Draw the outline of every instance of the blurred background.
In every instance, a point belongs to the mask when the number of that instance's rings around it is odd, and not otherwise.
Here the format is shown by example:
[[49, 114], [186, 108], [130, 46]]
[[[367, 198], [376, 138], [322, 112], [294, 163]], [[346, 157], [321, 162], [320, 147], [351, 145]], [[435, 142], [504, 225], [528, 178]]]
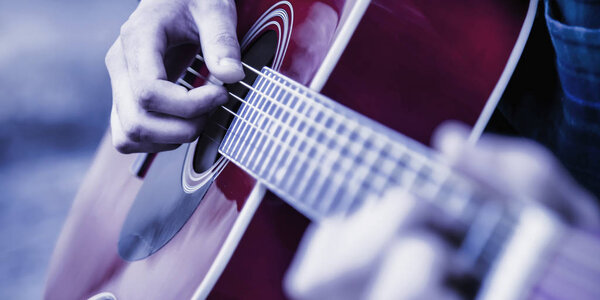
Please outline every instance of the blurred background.
[[2, 0], [0, 4], [0, 226], [0, 299], [41, 299], [46, 271], [54, 245], [78, 187], [90, 164], [96, 148], [107, 126], [111, 102], [110, 82], [104, 63], [104, 55], [118, 34], [120, 26], [137, 5], [136, 0], [96, 0], [86, 1], [64, 0], [30, 0], [14, 1]]

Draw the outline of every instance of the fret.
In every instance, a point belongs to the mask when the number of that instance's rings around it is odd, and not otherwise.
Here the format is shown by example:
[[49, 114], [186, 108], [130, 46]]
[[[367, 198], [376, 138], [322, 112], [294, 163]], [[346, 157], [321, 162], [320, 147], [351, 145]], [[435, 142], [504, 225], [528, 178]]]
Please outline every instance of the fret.
[[[323, 160], [321, 163], [325, 164], [324, 166], [325, 172], [321, 174], [315, 174], [315, 176], [320, 175], [321, 180], [316, 180], [315, 186], [311, 189], [310, 193], [306, 198], [306, 202], [312, 204], [320, 198], [326, 200], [334, 201], [334, 197], [330, 198], [322, 197], [324, 187], [325, 188], [337, 188], [328, 179], [333, 176], [338, 176], [334, 173], [337, 170], [335, 162], [341, 158], [337, 152], [337, 148], [331, 146], [332, 142], [338, 147], [345, 147], [348, 140], [338, 143], [334, 142], [339, 139], [339, 135], [336, 134], [331, 137], [327, 137], [330, 145], [325, 152], [321, 156]], [[337, 114], [333, 114], [331, 109], [326, 108], [319, 111], [316, 117], [316, 121], [320, 124], [323, 123], [325, 128], [331, 128], [335, 126], [334, 131], [335, 132], [343, 131], [343, 129], [348, 127], [343, 124], [347, 122], [346, 118], [339, 116], [339, 119], [336, 119]]]
[[[248, 123], [252, 124], [253, 118], [256, 115], [257, 111], [254, 106], [254, 102], [261, 99], [258, 93], [253, 92], [247, 100], [248, 105], [244, 105], [240, 116], [241, 117], [248, 121]], [[252, 126], [244, 126], [241, 130], [241, 137], [246, 137], [251, 138], [254, 131], [256, 131], [256, 128]], [[239, 160], [240, 151], [245, 149], [242, 149], [243, 143], [240, 142], [240, 138], [234, 146], [234, 152], [238, 155]], [[260, 90], [265, 83], [267, 81], [262, 78], [258, 82], [257, 86]], [[244, 148], [247, 149], [248, 147]]]
[[[328, 160], [327, 171], [324, 178], [321, 180], [321, 184], [318, 189], [314, 190], [319, 192], [315, 196], [315, 200], [320, 196], [324, 194], [331, 195], [331, 192], [327, 190], [337, 185], [338, 189], [342, 182], [347, 180], [351, 173], [351, 170], [354, 165], [354, 158], [345, 151], [347, 151], [352, 140], [350, 136], [355, 131], [358, 126], [354, 123], [344, 125], [347, 134], [342, 134], [343, 139], [339, 146], [339, 155], [334, 159]], [[317, 206], [319, 210], [324, 212], [331, 211], [331, 208], [336, 206], [338, 199], [343, 199], [347, 190], [343, 190], [342, 193], [339, 197], [320, 197], [321, 201]], [[343, 176], [331, 176], [334, 171], [341, 175]], [[329, 177], [333, 177], [334, 182], [332, 183], [328, 182]]]
[[301, 138], [307, 128], [307, 122], [305, 118], [305, 114], [310, 107], [306, 102], [301, 100], [301, 98], [297, 98], [298, 102], [298, 110], [297, 110], [302, 118], [298, 117], [296, 121], [297, 125], [296, 134], [292, 138], [290, 142], [290, 146], [292, 146], [292, 151], [285, 162], [282, 168], [286, 170], [284, 177], [280, 182], [284, 190], [288, 189], [290, 184], [296, 180], [297, 174], [295, 173], [299, 164], [303, 163], [298, 158], [298, 153], [301, 153], [306, 146], [306, 141]]
[[318, 160], [314, 159], [324, 150], [319, 151], [318, 149], [323, 149], [322, 145], [316, 144], [319, 142], [314, 138], [313, 138], [316, 133], [314, 126], [309, 124], [307, 120], [312, 120], [316, 114], [316, 109], [311, 105], [307, 105], [307, 109], [303, 115], [304, 117], [302, 121], [305, 124], [302, 130], [305, 134], [301, 136], [299, 151], [306, 153], [307, 159], [315, 161], [315, 163], [307, 165], [305, 161], [298, 160], [295, 164], [290, 165], [292, 172], [294, 175], [293, 179], [288, 180], [286, 185], [285, 183], [283, 187], [288, 190], [293, 195], [297, 195], [299, 198], [302, 190], [298, 189], [298, 181], [310, 175], [313, 170], [318, 166]]
[[[281, 156], [281, 152], [282, 146], [278, 145], [270, 150], [260, 169], [258, 173], [265, 178], [269, 178], [268, 171], [278, 164], [279, 159]], [[286, 125], [291, 115], [288, 111], [283, 111], [282, 105], [283, 106], [287, 105], [291, 105], [290, 94], [285, 92], [281, 88], [279, 93], [284, 95], [280, 97], [282, 106], [279, 106], [275, 106], [274, 110], [277, 115], [281, 115], [281, 125]], [[275, 139], [279, 138], [282, 142], [286, 143], [289, 133], [283, 126], [277, 126], [273, 134]], [[273, 155], [276, 155], [274, 160], [272, 159]]]
[[[254, 108], [248, 120], [253, 124], [255, 124], [258, 128], [262, 128], [262, 121], [265, 121], [265, 116], [262, 110], [265, 104], [270, 102], [267, 97], [258, 97], [254, 99], [254, 103], [250, 102], [248, 104]], [[249, 144], [256, 144], [256, 146], [250, 147], [244, 147], [243, 152], [240, 157], [240, 161], [248, 162], [249, 153], [254, 152], [259, 145], [258, 141], [265, 136], [261, 132], [257, 130], [257, 128], [253, 128], [251, 135]], [[257, 90], [261, 91], [270, 89], [269, 88], [273, 85], [265, 79], [263, 83]]]
[[[252, 92], [247, 99], [247, 105], [242, 105], [243, 107], [240, 115], [243, 119], [248, 121], [248, 123], [252, 123], [252, 117], [257, 111], [254, 106], [256, 101], [260, 98], [258, 93]], [[240, 136], [248, 140], [248, 144], [251, 137], [252, 129], [257, 129], [251, 126], [246, 126], [242, 125], [240, 129]], [[240, 157], [242, 149], [243, 143], [239, 142], [234, 144], [233, 148], [235, 153]], [[261, 78], [257, 84], [258, 88], [262, 87], [266, 81]]]
[[[236, 145], [240, 142], [240, 138], [234, 139], [230, 139], [224, 138], [221, 148], [226, 152], [234, 154], [236, 152], [232, 150], [234, 150]], [[230, 132], [238, 133], [241, 127], [245, 126], [243, 121], [236, 117], [232, 121], [228, 130]], [[241, 105], [238, 110], [238, 115], [243, 118], [246, 112], [249, 108], [245, 105]], [[255, 95], [252, 91], [248, 91], [245, 97], [246, 101], [251, 101], [252, 97], [255, 97]], [[257, 79], [256, 83], [259, 83], [260, 79]]]
[[[364, 169], [363, 171], [362, 166], [357, 163], [363, 145], [357, 141], [359, 127], [354, 127], [349, 133], [349, 137], [348, 141], [351, 142], [345, 146], [349, 149], [348, 155], [341, 160], [340, 169], [340, 173], [345, 175], [344, 177], [340, 176], [334, 176], [334, 184], [328, 185], [324, 191], [324, 199], [326, 199], [321, 207], [325, 211], [329, 212], [338, 211], [344, 211], [344, 208], [350, 207], [350, 204], [356, 196], [358, 190], [362, 187], [360, 182], [355, 182], [357, 177], [359, 176], [363, 177]], [[335, 197], [337, 190], [344, 181], [346, 187], [339, 197]], [[365, 179], [368, 174], [364, 174]]]
[[[297, 153], [293, 147], [295, 143], [294, 142], [300, 123], [296, 114], [292, 114], [294, 115], [290, 115], [288, 128], [285, 130], [284, 134], [286, 138], [285, 142], [288, 146], [284, 152], [283, 150], [276, 160], [276, 166], [278, 167], [273, 169], [277, 172], [272, 172], [266, 176], [268, 178], [272, 178], [276, 181], [278, 185], [281, 185], [288, 171], [287, 167], [289, 160], [293, 158]], [[288, 98], [290, 102], [290, 106], [291, 111], [302, 110], [301, 104], [302, 105], [301, 101], [297, 98], [293, 96], [293, 94], [288, 92]]]
[[[306, 174], [296, 186], [295, 191], [298, 191], [300, 197], [306, 202], [312, 202], [310, 197], [305, 197], [305, 193], [310, 191], [306, 188], [310, 182], [314, 181], [314, 177], [322, 176], [329, 177], [332, 168], [326, 169], [328, 174], [320, 174], [316, 167], [324, 163], [324, 158], [328, 152], [336, 150], [326, 146], [322, 146], [317, 150], [313, 148], [313, 150], [317, 152], [314, 156], [309, 155], [309, 158], [313, 158], [318, 164], [310, 166], [304, 173]], [[321, 120], [325, 120], [324, 125], [330, 128], [336, 124], [332, 120], [332, 113], [328, 110], [320, 110], [318, 111], [311, 105], [315, 114], [307, 114], [309, 119], [313, 119], [317, 124], [321, 124]], [[318, 136], [314, 140], [314, 146], [310, 147], [316, 147], [316, 145], [324, 145], [326, 137], [323, 136], [322, 133], [317, 133], [313, 128], [313, 132]], [[306, 136], [311, 139], [311, 133]]]
[[[343, 155], [342, 149], [345, 149], [350, 141], [349, 135], [356, 127], [356, 125], [352, 124], [351, 125], [345, 124], [345, 118], [341, 118], [342, 120], [338, 123], [339, 125], [336, 131], [342, 139], [341, 142], [337, 143], [337, 149], [333, 148], [331, 153], [325, 156], [324, 165], [325, 172], [321, 174], [320, 178], [311, 190], [312, 192], [308, 197], [311, 205], [320, 198], [321, 202], [318, 208], [321, 211], [326, 211], [335, 200], [334, 198], [328, 198], [323, 196], [326, 192], [328, 188], [334, 186], [334, 183], [330, 183], [330, 177], [342, 177], [340, 176], [331, 176], [336, 172], [343, 174], [345, 174], [343, 168], [341, 172], [337, 171], [346, 166], [345, 170], [350, 170], [352, 166], [352, 162], [350, 158]], [[344, 178], [339, 178], [340, 180]]]
[[[260, 128], [266, 131], [266, 125], [277, 121], [277, 118], [271, 117], [265, 113], [267, 109], [273, 102], [268, 99], [270, 98], [262, 97], [257, 102], [255, 106], [256, 114], [254, 123]], [[262, 134], [262, 132], [257, 132], [254, 138], [256, 141], [256, 146], [252, 147], [247, 147], [241, 159], [246, 161], [249, 164], [253, 162], [254, 156], [258, 151], [259, 153], [263, 146], [264, 148], [264, 141], [269, 137], [265, 134]], [[265, 94], [270, 95], [270, 92], [273, 90], [274, 86], [272, 83], [268, 83], [262, 88], [265, 92]]]
[[[273, 139], [279, 138], [279, 134], [283, 121], [278, 106], [270, 103], [265, 110], [266, 116], [272, 116], [272, 120], [269, 121], [265, 129], [266, 132], [271, 135], [272, 138], [268, 139], [264, 142], [263, 141], [264, 146], [258, 151], [257, 155], [250, 160], [250, 167], [253, 169], [259, 168], [262, 165], [269, 161], [270, 157], [269, 153], [272, 153], [274, 143]], [[274, 91], [274, 99], [278, 99], [282, 89], [277, 87]], [[259, 170], [257, 173], [261, 174]]]
[[[285, 149], [277, 153], [276, 157], [273, 161], [273, 167], [267, 173], [264, 178], [268, 180], [274, 180], [278, 184], [280, 184], [281, 180], [285, 174], [286, 171], [283, 167], [282, 163], [287, 160], [288, 156], [290, 156], [291, 152], [289, 147], [285, 147]], [[293, 135], [290, 130], [296, 130], [296, 124], [294, 122], [295, 115], [294, 117], [290, 112], [289, 119], [289, 123], [287, 128], [283, 129], [282, 136], [282, 142], [288, 145], [288, 141], [292, 139]], [[289, 102], [290, 109], [296, 109], [298, 104], [298, 100], [292, 96], [292, 94], [286, 91], [286, 95], [284, 98], [286, 102]]]
[[[328, 143], [325, 151], [320, 152], [316, 160], [319, 166], [323, 166], [324, 172], [320, 172], [320, 170], [315, 169], [311, 169], [308, 176], [298, 185], [298, 190], [303, 191], [300, 196], [304, 202], [311, 204], [318, 200], [319, 194], [318, 192], [322, 186], [326, 185], [328, 177], [335, 176], [334, 171], [333, 164], [338, 158], [336, 150], [336, 147], [332, 147], [330, 143]], [[317, 122], [321, 122], [323, 119], [330, 118], [322, 110], [316, 117]], [[342, 126], [340, 121], [336, 126]], [[335, 124], [330, 124], [328, 125], [332, 126]], [[307, 188], [307, 186], [311, 186], [311, 188]], [[329, 139], [330, 141], [334, 139]]]
[[351, 177], [347, 191], [348, 197], [345, 197], [345, 203], [341, 204], [341, 209], [344, 210], [351, 209], [356, 201], [362, 197], [365, 198], [370, 195], [366, 195], [364, 185], [376, 167], [374, 164], [377, 158], [377, 154], [373, 148], [374, 143], [372, 139], [377, 138], [378, 134], [366, 127], [358, 127], [352, 134], [355, 140], [353, 145], [350, 151], [354, 160], [355, 169], [352, 172], [353, 176]]

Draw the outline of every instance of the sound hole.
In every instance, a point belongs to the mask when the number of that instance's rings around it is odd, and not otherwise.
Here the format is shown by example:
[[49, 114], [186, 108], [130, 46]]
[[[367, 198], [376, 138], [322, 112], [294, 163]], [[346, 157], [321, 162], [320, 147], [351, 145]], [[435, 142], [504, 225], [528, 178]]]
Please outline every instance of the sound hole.
[[[211, 168], [214, 164], [221, 156], [218, 152], [219, 145], [224, 137], [226, 131], [233, 119], [232, 115], [223, 109], [216, 109], [210, 116], [204, 129], [203, 133], [198, 140], [194, 154], [193, 165], [195, 173], [201, 173]], [[277, 48], [277, 35], [275, 31], [266, 31], [242, 52], [242, 61], [258, 70], [262, 69], [262, 67], [271, 65]], [[224, 85], [227, 90], [243, 99], [249, 90], [239, 83]], [[230, 96], [228, 102], [224, 105], [233, 111], [237, 111], [241, 105], [240, 101]], [[245, 68], [245, 77], [243, 81], [251, 86], [258, 75]]]

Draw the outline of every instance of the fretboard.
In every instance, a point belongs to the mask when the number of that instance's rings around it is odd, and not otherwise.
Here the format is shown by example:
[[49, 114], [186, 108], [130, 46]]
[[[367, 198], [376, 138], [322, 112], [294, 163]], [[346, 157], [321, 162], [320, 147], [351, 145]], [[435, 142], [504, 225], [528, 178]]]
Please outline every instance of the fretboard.
[[421, 197], [434, 199], [443, 193], [445, 205], [460, 215], [472, 191], [445, 166], [436, 162], [435, 154], [424, 146], [280, 75], [268, 68], [264, 68], [243, 102], [220, 147], [221, 153], [265, 184], [283, 199], [312, 219], [319, 219], [325, 216], [349, 213], [361, 206], [367, 199], [379, 197], [390, 187], [407, 189]]

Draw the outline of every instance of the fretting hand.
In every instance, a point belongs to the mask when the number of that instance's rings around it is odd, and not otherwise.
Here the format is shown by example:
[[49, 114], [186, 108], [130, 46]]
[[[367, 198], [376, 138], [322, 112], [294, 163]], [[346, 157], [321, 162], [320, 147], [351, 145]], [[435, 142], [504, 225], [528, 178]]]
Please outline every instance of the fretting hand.
[[[449, 277], [461, 276], [461, 271], [451, 264], [453, 249], [438, 231], [428, 226], [434, 218], [427, 203], [400, 190], [391, 190], [381, 200], [368, 202], [363, 208], [347, 218], [338, 217], [311, 225], [286, 279], [286, 289], [293, 299], [460, 299], [460, 295], [446, 284]], [[576, 226], [592, 228], [598, 228], [598, 210], [591, 195], [579, 187], [551, 154], [540, 146], [528, 140], [484, 135], [476, 147], [465, 146], [467, 131], [460, 126], [447, 125], [438, 130], [434, 143], [456, 168], [491, 189], [502, 193], [509, 198], [518, 195], [537, 200], [554, 209]]]
[[240, 51], [236, 33], [236, 15], [234, 0], [143, 0], [122, 27], [120, 35], [106, 55], [106, 64], [110, 75], [113, 92], [113, 102], [111, 116], [111, 129], [113, 144], [121, 153], [144, 152], [156, 152], [174, 149], [180, 144], [193, 141], [199, 135], [205, 121], [207, 113], [227, 100], [227, 93], [223, 87], [214, 85], [206, 85], [189, 91], [171, 82], [178, 78], [197, 53], [201, 45], [208, 69], [219, 80], [229, 83], [241, 80], [244, 76], [240, 58]]

